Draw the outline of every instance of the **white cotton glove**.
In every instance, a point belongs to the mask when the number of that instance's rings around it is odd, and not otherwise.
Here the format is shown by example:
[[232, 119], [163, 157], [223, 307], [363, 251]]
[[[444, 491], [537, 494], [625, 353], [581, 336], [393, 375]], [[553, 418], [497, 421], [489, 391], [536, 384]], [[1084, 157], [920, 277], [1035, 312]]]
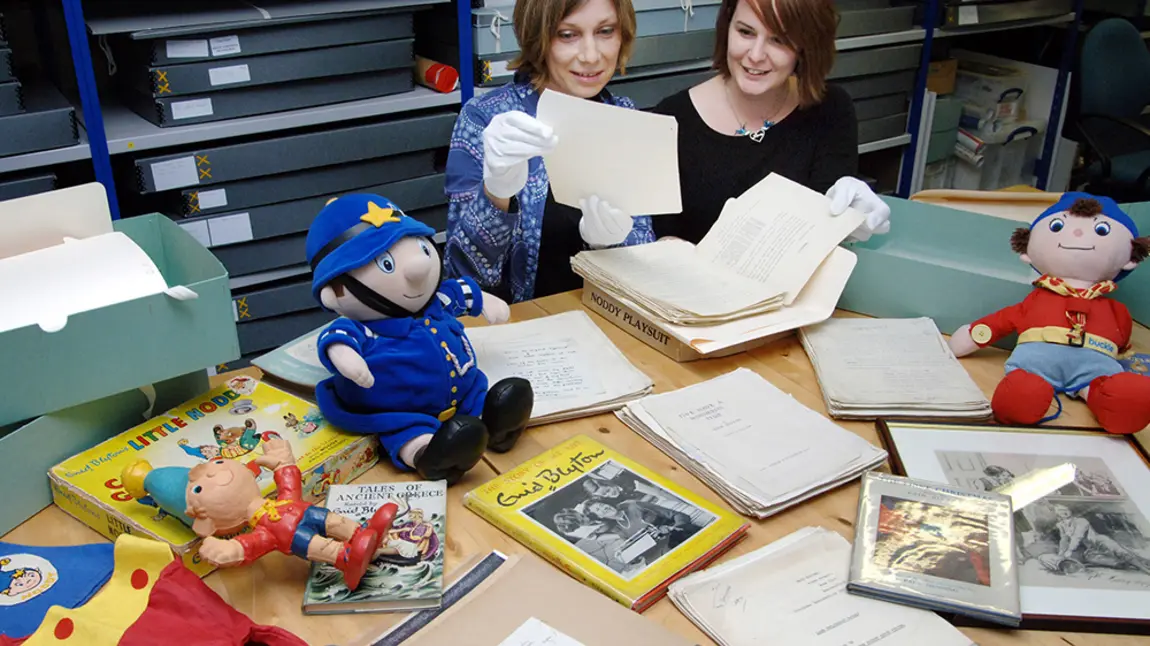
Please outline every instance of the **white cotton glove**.
[[593, 247], [608, 247], [622, 243], [631, 232], [633, 225], [633, 217], [614, 207], [596, 196], [580, 199], [579, 203], [583, 214], [579, 224], [580, 233], [584, 241]]
[[508, 304], [500, 298], [483, 291], [482, 295], [483, 301], [482, 314], [487, 321], [492, 324], [497, 324], [506, 323], [510, 318], [510, 309]]
[[512, 111], [496, 115], [483, 131], [484, 159], [483, 179], [488, 192], [499, 198], [510, 198], [523, 189], [528, 179], [528, 160], [551, 151], [557, 143], [557, 137], [550, 127], [521, 111]]
[[848, 207], [852, 207], [867, 216], [864, 222], [846, 240], [854, 242], [864, 242], [875, 234], [884, 234], [890, 231], [889, 219], [891, 214], [889, 206], [878, 197], [865, 182], [853, 177], [842, 177], [829, 189], [826, 195], [831, 199], [830, 211], [833, 216], [841, 215]]

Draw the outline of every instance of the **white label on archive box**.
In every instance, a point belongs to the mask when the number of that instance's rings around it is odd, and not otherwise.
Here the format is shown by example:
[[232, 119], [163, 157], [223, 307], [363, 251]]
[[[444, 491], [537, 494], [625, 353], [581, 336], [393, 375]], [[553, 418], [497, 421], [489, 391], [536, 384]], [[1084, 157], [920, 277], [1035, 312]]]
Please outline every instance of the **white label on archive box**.
[[240, 44], [239, 37], [235, 35], [213, 38], [209, 42], [212, 56], [222, 56], [239, 54], [242, 50]]
[[171, 103], [172, 116], [174, 120], [179, 120], [213, 115], [214, 112], [211, 98], [198, 99], [181, 101]]
[[225, 85], [250, 82], [251, 78], [248, 64], [230, 66], [215, 68], [209, 70], [210, 84], [213, 86]]
[[208, 227], [211, 240], [213, 246], [233, 244], [252, 240], [253, 236], [249, 213], [245, 212], [227, 216], [208, 219]]
[[155, 188], [157, 192], [198, 184], [200, 179], [194, 156], [188, 156], [172, 160], [152, 163], [150, 167]]
[[64, 328], [69, 316], [164, 292], [169, 288], [161, 273], [149, 256], [130, 238], [119, 231], [83, 239], [68, 239], [61, 244], [0, 260], [0, 301], [12, 305], [0, 309], [0, 333], [37, 324], [48, 333]]
[[188, 233], [206, 248], [210, 248], [212, 245], [208, 226], [206, 221], [195, 221], [191, 222], [186, 222], [179, 225], [184, 231]]
[[166, 41], [165, 45], [167, 57], [172, 59], [183, 58], [201, 58], [209, 56], [209, 50], [208, 41], [200, 39], [198, 40], [172, 40]]
[[212, 209], [226, 207], [228, 203], [226, 188], [220, 188], [218, 189], [199, 191], [197, 194], [197, 201], [198, 205], [201, 210]]

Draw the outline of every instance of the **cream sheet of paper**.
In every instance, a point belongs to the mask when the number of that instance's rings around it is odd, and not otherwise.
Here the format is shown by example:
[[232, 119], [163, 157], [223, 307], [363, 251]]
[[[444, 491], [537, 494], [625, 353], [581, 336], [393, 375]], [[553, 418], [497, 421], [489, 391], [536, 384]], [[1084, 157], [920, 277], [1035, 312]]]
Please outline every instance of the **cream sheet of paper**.
[[499, 646], [585, 646], [582, 643], [564, 634], [536, 618], [532, 617], [517, 628], [514, 632], [499, 644]]
[[0, 201], [0, 259], [62, 243], [65, 237], [81, 239], [112, 232], [113, 228], [106, 192], [102, 184], [94, 182], [86, 184], [10, 200]]
[[0, 333], [31, 325], [39, 325], [46, 331], [56, 331], [64, 327], [68, 316], [164, 292], [168, 287], [162, 275], [149, 256], [132, 240], [119, 231], [69, 242], [0, 260], [0, 301], [9, 305], [0, 309]]
[[852, 544], [838, 534], [819, 528], [806, 528], [746, 556], [705, 572], [710, 576], [688, 578], [676, 585], [695, 611], [729, 646], [776, 645], [841, 646], [845, 644], [868, 644], [878, 646], [970, 646], [972, 642], [934, 613], [850, 594], [846, 590]]
[[559, 203], [578, 208], [579, 199], [595, 195], [631, 216], [681, 213], [682, 209], [678, 164], [678, 124], [674, 118], [595, 102], [552, 91], [544, 91], [538, 103], [536, 118], [553, 129], [558, 137], [558, 146], [543, 158], [553, 193]]
[[822, 263], [833, 250], [865, 221], [865, 215], [852, 208], [838, 216], [831, 215], [829, 198], [773, 172], [737, 199], [728, 201], [719, 218], [696, 248], [700, 257], [727, 268], [744, 277], [769, 287], [768, 291], [785, 294], [784, 305], [791, 305]]

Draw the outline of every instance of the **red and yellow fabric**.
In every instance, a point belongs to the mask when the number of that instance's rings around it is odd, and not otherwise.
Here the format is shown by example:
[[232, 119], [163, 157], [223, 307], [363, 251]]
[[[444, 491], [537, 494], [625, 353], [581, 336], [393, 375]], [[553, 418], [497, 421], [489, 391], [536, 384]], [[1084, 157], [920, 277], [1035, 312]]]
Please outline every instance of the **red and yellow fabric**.
[[1116, 288], [1112, 280], [1099, 283], [1088, 289], [1077, 289], [1054, 277], [1044, 276], [1034, 282], [1036, 288], [1023, 301], [986, 316], [971, 324], [971, 338], [980, 346], [987, 346], [1012, 333], [1019, 333], [1019, 343], [1042, 342], [1085, 347], [1117, 359], [1128, 350], [1132, 331], [1132, 319], [1126, 307], [1120, 302], [1104, 297]]
[[85, 605], [71, 610], [56, 606], [51, 608], [37, 631], [27, 638], [11, 639], [0, 636], [0, 646], [151, 646], [172, 642], [176, 635], [180, 643], [201, 646], [225, 646], [255, 644], [270, 646], [306, 646], [306, 642], [280, 628], [258, 625], [228, 605], [196, 575], [186, 568], [165, 543], [122, 534], [115, 543], [115, 569], [107, 585]]

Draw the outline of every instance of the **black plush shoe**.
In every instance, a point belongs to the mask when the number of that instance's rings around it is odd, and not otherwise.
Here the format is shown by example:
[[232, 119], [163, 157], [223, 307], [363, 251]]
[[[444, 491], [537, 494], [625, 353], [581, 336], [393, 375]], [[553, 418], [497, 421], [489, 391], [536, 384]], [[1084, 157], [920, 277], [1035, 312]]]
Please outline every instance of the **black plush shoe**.
[[533, 409], [533, 390], [529, 381], [521, 378], [512, 377], [501, 380], [489, 388], [482, 415], [490, 436], [487, 448], [500, 454], [512, 449], [527, 426]]
[[459, 481], [463, 475], [479, 462], [487, 446], [489, 437], [487, 428], [483, 421], [476, 417], [465, 415], [457, 415], [441, 426], [429, 443], [415, 460], [415, 469], [424, 480], [446, 480], [449, 486]]

